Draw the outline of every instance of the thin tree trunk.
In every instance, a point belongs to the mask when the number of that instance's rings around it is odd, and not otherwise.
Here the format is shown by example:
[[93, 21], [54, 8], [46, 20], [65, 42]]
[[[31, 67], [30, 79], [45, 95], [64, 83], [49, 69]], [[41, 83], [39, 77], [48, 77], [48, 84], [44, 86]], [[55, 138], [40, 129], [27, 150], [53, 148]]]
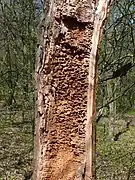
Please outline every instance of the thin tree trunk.
[[95, 179], [94, 161], [95, 153], [95, 124], [93, 118], [95, 114], [95, 91], [96, 79], [97, 57], [97, 49], [104, 21], [107, 15], [108, 4], [109, 0], [100, 0], [96, 16], [94, 15], [96, 6], [96, 1], [84, 0], [77, 1], [77, 0], [66, 1], [62, 0], [48, 1], [45, 4], [45, 20], [43, 23], [43, 45], [38, 53], [36, 70], [37, 92], [37, 112], [35, 138], [35, 168], [33, 178], [35, 180], [84, 180]]
[[[109, 117], [108, 122], [109, 120], [108, 125], [108, 131], [109, 139], [112, 140], [113, 140], [114, 130], [114, 126], [116, 119], [116, 101], [114, 101], [110, 103], [109, 106]], [[117, 84], [116, 83], [116, 79], [112, 80], [109, 80], [107, 83], [107, 87], [108, 97], [110, 100], [113, 96], [114, 99], [116, 99], [116, 88]]]

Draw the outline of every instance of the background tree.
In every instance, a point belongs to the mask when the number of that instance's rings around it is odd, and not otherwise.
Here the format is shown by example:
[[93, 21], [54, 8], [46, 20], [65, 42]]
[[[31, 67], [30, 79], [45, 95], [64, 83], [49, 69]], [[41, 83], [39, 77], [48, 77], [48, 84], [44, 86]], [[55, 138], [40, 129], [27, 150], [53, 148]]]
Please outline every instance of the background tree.
[[34, 113], [35, 105], [35, 96], [34, 98], [35, 90], [34, 74], [35, 66], [35, 59], [37, 40], [37, 35], [36, 28], [38, 24], [38, 20], [40, 16], [41, 7], [33, 1], [17, 0], [7, 1], [1, 0], [0, 3], [0, 57], [0, 121], [0, 139], [1, 143], [0, 148], [1, 149], [0, 154], [0, 179], [25, 179], [25, 177], [30, 176], [31, 167], [30, 166], [33, 156], [33, 145], [34, 123], [35, 117]]
[[134, 179], [134, 174], [135, 164], [133, 152], [135, 147], [134, 135], [133, 131], [134, 131], [134, 90], [135, 86], [134, 81], [134, 41], [135, 37], [133, 29], [134, 29], [134, 22], [133, 18], [135, 14], [134, 7], [134, 1], [128, 1], [115, 1], [114, 5], [112, 9], [103, 33], [103, 37], [99, 51], [99, 83], [97, 95], [97, 110], [99, 115], [97, 118], [97, 160], [97, 179]]

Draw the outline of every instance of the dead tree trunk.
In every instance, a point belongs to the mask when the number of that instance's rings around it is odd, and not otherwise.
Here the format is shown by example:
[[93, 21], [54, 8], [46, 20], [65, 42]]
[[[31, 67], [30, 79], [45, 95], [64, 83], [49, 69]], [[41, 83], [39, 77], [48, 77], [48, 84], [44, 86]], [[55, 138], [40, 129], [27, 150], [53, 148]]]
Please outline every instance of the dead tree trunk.
[[94, 121], [95, 109], [95, 91], [96, 79], [97, 57], [97, 48], [100, 38], [102, 27], [107, 16], [107, 12], [110, 0], [100, 0], [97, 5], [96, 0], [66, 0], [45, 0], [45, 11], [44, 20], [42, 26], [43, 33], [42, 34], [42, 41], [37, 58], [36, 74], [37, 88], [37, 99], [36, 103], [37, 109], [35, 140], [35, 169], [33, 175], [34, 180], [85, 180], [95, 179], [94, 165], [95, 143], [95, 125]]

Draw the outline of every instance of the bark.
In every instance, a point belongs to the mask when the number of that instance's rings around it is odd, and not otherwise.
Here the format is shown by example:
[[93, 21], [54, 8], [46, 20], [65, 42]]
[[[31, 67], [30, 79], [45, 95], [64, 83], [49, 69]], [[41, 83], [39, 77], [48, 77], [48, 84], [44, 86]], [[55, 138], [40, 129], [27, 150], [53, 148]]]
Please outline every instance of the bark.
[[40, 45], [40, 53], [38, 53], [36, 70], [37, 92], [37, 110], [35, 138], [35, 168], [33, 178], [35, 180], [82, 180], [95, 179], [94, 164], [93, 165], [95, 144], [95, 125], [94, 121], [95, 109], [95, 92], [97, 60], [97, 47], [99, 42], [100, 36], [104, 21], [107, 15], [108, 3], [110, 1], [104, 0], [100, 1], [97, 9], [97, 13], [95, 15], [96, 0], [80, 0], [82, 1], [74, 0], [69, 1], [59, 0], [48, 0], [45, 4], [45, 17], [42, 28], [43, 30], [43, 35], [42, 48]]
[[[114, 123], [116, 119], [116, 101], [112, 101], [109, 105], [109, 112], [108, 127], [108, 135], [110, 140], [113, 140], [114, 130]], [[115, 79], [113, 80], [109, 80], [107, 83], [107, 87], [108, 99], [111, 99], [113, 96], [113, 99], [116, 99], [116, 89], [117, 83], [116, 85], [116, 81]]]

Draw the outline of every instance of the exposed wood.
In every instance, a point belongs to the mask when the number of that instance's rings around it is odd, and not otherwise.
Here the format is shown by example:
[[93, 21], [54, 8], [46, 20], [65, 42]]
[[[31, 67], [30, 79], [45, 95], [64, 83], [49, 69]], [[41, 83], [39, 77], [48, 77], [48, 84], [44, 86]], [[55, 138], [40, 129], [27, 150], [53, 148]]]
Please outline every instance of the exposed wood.
[[96, 124], [95, 120], [96, 106], [95, 101], [96, 87], [96, 83], [97, 63], [97, 56], [98, 46], [100, 42], [104, 24], [106, 19], [108, 15], [109, 10], [109, 6], [111, 2], [110, 0], [99, 0], [98, 5], [97, 3], [97, 8], [94, 21], [94, 27], [92, 39], [92, 47], [90, 56], [89, 67], [89, 77], [88, 82], [89, 80], [88, 93], [88, 98], [87, 115], [86, 134], [86, 171], [85, 180], [89, 180], [90, 179], [95, 180], [95, 163], [96, 139], [95, 134], [96, 136]]
[[42, 59], [39, 59], [42, 56], [38, 55], [38, 62], [41, 62], [41, 64], [38, 63], [36, 70], [37, 92], [37, 116], [35, 136], [35, 145], [36, 149], [35, 158], [35, 169], [33, 177], [34, 180], [84, 180], [92, 179], [94, 180], [95, 174], [92, 161], [94, 160], [94, 151], [91, 150], [95, 147], [94, 143], [95, 125], [93, 119], [95, 112], [95, 93], [96, 75], [97, 61], [96, 57], [97, 53], [97, 49], [103, 24], [107, 14], [107, 10], [109, 1], [101, 1], [98, 7], [96, 17], [95, 16], [96, 1], [82, 0], [73, 0], [69, 1], [59, 0], [52, 1], [47, 0], [45, 3], [46, 10], [45, 15], [45, 20], [43, 23], [43, 40], [41, 45], [43, 49]]
[[94, 27], [92, 39], [92, 47], [90, 56], [89, 69], [89, 77], [88, 96], [87, 116], [86, 133], [86, 175], [85, 180], [91, 179], [94, 180], [95, 178], [95, 163], [96, 139], [96, 124], [95, 120], [96, 106], [95, 102], [96, 102], [95, 98], [96, 90], [96, 83], [97, 63], [97, 56], [98, 46], [100, 42], [104, 24], [106, 19], [108, 15], [110, 0], [99, 0], [97, 7], [96, 13], [94, 21]]

